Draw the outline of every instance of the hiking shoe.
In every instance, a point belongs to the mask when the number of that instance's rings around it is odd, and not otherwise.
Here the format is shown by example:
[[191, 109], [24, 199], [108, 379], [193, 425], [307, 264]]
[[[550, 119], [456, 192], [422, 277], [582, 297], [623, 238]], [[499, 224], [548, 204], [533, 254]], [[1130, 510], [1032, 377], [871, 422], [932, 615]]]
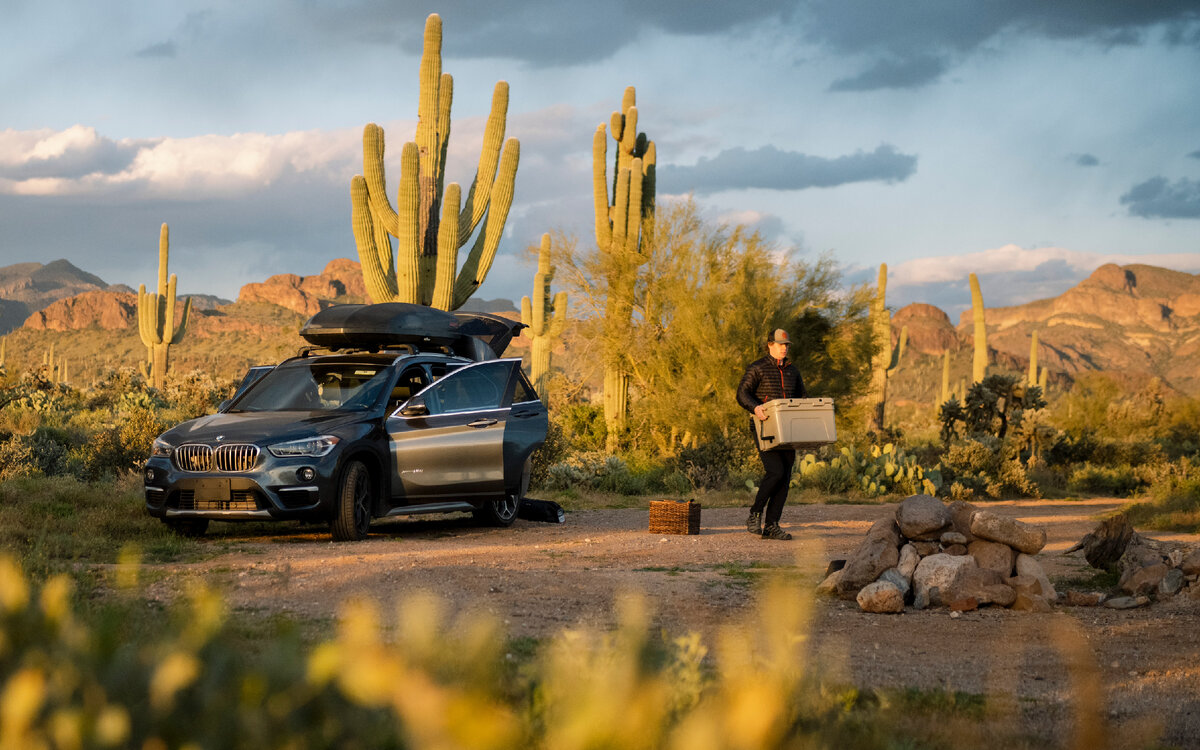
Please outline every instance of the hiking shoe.
[[784, 540], [792, 540], [792, 534], [786, 532], [777, 524], [769, 524], [763, 528], [761, 535], [761, 539]]
[[757, 513], [751, 512], [746, 522], [747, 531], [753, 534], [762, 534], [761, 519], [761, 514]]

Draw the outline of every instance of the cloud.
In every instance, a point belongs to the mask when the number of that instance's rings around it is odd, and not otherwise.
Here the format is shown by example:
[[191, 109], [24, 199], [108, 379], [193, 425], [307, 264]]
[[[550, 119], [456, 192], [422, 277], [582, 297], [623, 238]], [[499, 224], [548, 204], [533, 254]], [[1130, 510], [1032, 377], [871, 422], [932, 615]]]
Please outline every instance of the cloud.
[[1128, 205], [1131, 214], [1148, 218], [1200, 218], [1200, 182], [1183, 178], [1170, 185], [1165, 177], [1157, 176], [1132, 187], [1127, 193], [1121, 196], [1120, 201], [1122, 205]]
[[1196, 151], [1190, 152], [1190, 153], [1186, 155], [1190, 158], [1196, 159], [1200, 159], [1200, 150]]
[[1094, 167], [1100, 164], [1098, 158], [1091, 154], [1085, 154], [1072, 155], [1073, 162], [1078, 166], [1085, 167]]
[[751, 151], [740, 147], [725, 150], [710, 159], [702, 157], [694, 166], [665, 165], [658, 168], [658, 184], [667, 192], [694, 192], [704, 194], [728, 190], [759, 188], [777, 190], [796, 190], [818, 187], [833, 187], [848, 183], [868, 181], [896, 182], [905, 180], [916, 171], [917, 156], [899, 153], [892, 145], [882, 144], [871, 153], [859, 152], [834, 158], [826, 158], [765, 146]]
[[1160, 28], [1166, 43], [1195, 45], [1200, 13], [1193, 2], [1179, 0], [1151, 3], [1133, 3], [1114, 0], [1043, 2], [1036, 0], [991, 0], [985, 4], [940, 0], [900, 3], [877, 2], [873, 0], [813, 0], [799, 4], [797, 29], [809, 40], [842, 54], [860, 56], [868, 60], [864, 73], [837, 81], [831, 88], [839, 91], [897, 88], [910, 88], [937, 80], [951, 66], [1005, 34], [1060, 39], [1084, 39], [1108, 46], [1143, 43], [1151, 29]]
[[78, 178], [91, 174], [113, 174], [127, 168], [140, 150], [154, 143], [150, 140], [127, 140], [117, 141], [98, 135], [94, 128], [76, 125], [61, 131], [46, 129], [32, 131], [0, 130], [0, 185], [9, 180], [17, 182], [51, 177], [66, 178]]
[[[913, 302], [923, 302], [939, 306], [956, 320], [957, 313], [971, 306], [968, 276], [973, 272], [979, 277], [986, 307], [998, 307], [1016, 305], [1056, 296], [1079, 283], [1103, 264], [1145, 264], [1200, 274], [1200, 253], [1156, 254], [1110, 254], [1076, 251], [1058, 247], [1026, 248], [1015, 245], [1006, 246], [952, 256], [933, 256], [913, 259], [889, 266], [888, 302], [895, 309]], [[852, 269], [845, 274], [847, 283], [875, 284], [878, 267]]]
[[177, 51], [177, 44], [173, 41], [168, 41], [150, 45], [139, 50], [135, 54], [136, 57], [145, 58], [172, 58], [176, 57]]

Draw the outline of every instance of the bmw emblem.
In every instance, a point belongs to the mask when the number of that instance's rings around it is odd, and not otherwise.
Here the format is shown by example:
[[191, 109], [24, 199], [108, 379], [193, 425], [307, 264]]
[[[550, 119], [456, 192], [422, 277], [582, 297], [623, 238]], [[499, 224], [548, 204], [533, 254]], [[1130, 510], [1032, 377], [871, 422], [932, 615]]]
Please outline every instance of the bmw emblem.
[[225, 437], [224, 435], [219, 435], [214, 439], [218, 442], [222, 441]]

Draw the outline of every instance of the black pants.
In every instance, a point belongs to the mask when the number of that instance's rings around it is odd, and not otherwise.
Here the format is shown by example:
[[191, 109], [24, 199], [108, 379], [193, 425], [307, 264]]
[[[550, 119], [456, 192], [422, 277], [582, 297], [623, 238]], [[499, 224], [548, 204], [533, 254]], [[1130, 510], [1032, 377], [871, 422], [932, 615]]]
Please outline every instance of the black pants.
[[796, 456], [796, 450], [772, 450], [759, 452], [765, 471], [750, 513], [764, 513], [763, 527], [778, 523], [781, 517], [788, 493], [791, 476]]

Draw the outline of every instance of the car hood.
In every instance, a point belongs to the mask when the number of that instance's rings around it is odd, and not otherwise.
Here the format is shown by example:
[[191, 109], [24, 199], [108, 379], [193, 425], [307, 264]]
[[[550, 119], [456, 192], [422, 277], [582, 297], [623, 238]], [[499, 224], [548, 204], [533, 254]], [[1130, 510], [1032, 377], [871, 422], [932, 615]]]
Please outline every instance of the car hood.
[[373, 417], [366, 412], [288, 411], [284, 412], [250, 412], [220, 413], [203, 417], [183, 423], [164, 433], [161, 438], [172, 443], [201, 442], [247, 443], [276, 442], [319, 434], [335, 432], [342, 427], [363, 422]]

